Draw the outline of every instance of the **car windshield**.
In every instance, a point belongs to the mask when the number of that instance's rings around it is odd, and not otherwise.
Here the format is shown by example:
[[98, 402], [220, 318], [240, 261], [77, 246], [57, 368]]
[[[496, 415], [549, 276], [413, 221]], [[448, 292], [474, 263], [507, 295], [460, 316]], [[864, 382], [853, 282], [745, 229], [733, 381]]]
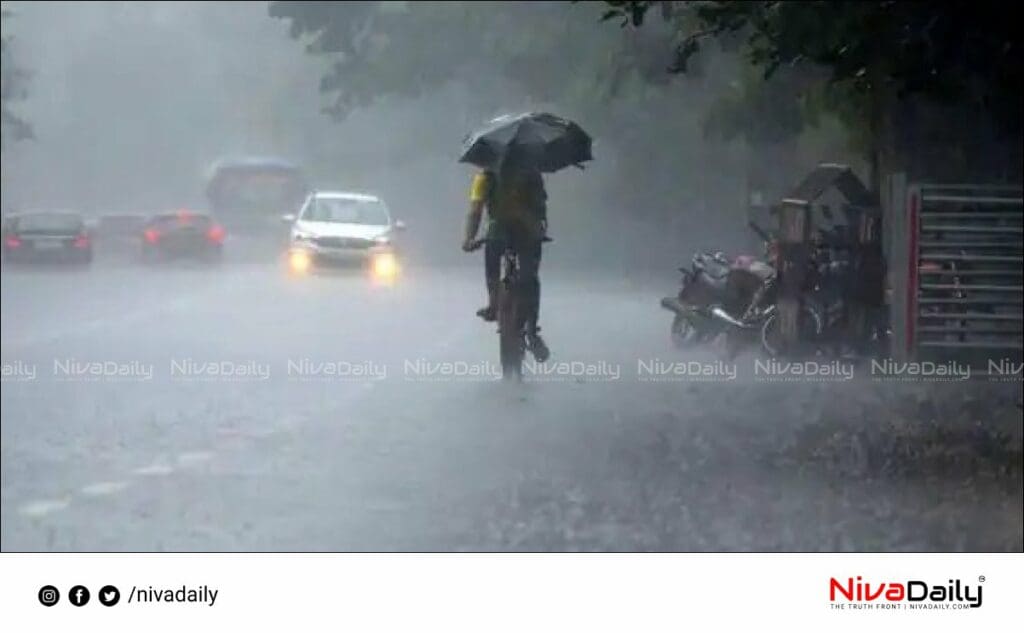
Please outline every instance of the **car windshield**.
[[377, 200], [367, 200], [347, 198], [318, 198], [307, 210], [303, 219], [311, 221], [374, 225], [389, 225], [389, 216], [385, 205]]
[[21, 216], [17, 219], [16, 224], [18, 230], [27, 231], [73, 231], [78, 230], [84, 225], [81, 216], [74, 214], [32, 214]]

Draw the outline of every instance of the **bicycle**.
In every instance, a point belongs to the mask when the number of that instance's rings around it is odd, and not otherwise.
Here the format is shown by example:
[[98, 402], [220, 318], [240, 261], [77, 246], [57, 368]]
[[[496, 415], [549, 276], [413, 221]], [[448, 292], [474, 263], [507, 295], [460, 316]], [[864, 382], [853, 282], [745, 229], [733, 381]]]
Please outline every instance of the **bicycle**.
[[[503, 380], [522, 381], [522, 367], [527, 347], [527, 336], [522, 284], [519, 275], [519, 254], [511, 245], [506, 243], [501, 257], [500, 282], [497, 297], [497, 318], [499, 338], [499, 353]], [[474, 241], [472, 251], [477, 250], [489, 240], [485, 238]], [[544, 237], [543, 242], [550, 242], [552, 238]]]

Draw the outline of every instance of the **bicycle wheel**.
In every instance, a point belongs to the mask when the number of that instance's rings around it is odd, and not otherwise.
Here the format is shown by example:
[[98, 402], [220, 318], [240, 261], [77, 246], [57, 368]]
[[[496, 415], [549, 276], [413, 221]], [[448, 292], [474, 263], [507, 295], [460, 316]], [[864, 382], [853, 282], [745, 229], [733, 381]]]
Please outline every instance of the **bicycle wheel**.
[[521, 380], [522, 374], [522, 363], [524, 352], [524, 344], [520, 314], [518, 294], [513, 283], [505, 280], [500, 286], [498, 298], [498, 320], [500, 343], [500, 357], [503, 379], [508, 380]]
[[[800, 343], [805, 345], [809, 343], [813, 344], [821, 333], [823, 328], [823, 322], [819, 311], [809, 304], [804, 304], [801, 308], [798, 326]], [[784, 351], [778, 324], [777, 312], [769, 316], [762, 326], [761, 333], [761, 342], [763, 350], [773, 357], [781, 356]]]

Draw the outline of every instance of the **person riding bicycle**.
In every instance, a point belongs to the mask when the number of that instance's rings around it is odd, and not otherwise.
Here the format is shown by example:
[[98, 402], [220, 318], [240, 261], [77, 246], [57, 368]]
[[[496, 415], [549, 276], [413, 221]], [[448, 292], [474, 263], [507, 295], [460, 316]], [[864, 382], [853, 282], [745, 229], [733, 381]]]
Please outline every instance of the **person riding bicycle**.
[[498, 169], [485, 169], [475, 174], [470, 191], [470, 205], [464, 231], [463, 250], [469, 252], [476, 249], [476, 238], [485, 205], [488, 215], [484, 241], [485, 276], [488, 304], [476, 313], [486, 321], [496, 321], [501, 255], [509, 246], [518, 254], [521, 280], [524, 290], [526, 337], [527, 347], [540, 363], [547, 359], [549, 351], [539, 332], [540, 282], [538, 278], [542, 246], [547, 230], [546, 203], [547, 197], [541, 172], [510, 155], [505, 158]]

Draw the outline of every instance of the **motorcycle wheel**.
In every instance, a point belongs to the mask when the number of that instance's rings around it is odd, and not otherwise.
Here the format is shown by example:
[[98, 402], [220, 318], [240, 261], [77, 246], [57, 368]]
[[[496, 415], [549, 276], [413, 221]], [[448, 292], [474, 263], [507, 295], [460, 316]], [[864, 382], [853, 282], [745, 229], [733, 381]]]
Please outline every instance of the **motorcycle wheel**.
[[699, 332], [690, 320], [682, 315], [676, 314], [673, 320], [671, 328], [671, 337], [673, 345], [677, 348], [681, 349], [690, 347], [696, 344], [699, 338]]
[[[818, 311], [806, 303], [801, 310], [800, 339], [806, 341], [813, 341], [822, 332], [823, 326], [822, 317]], [[773, 357], [779, 356], [781, 347], [777, 330], [777, 311], [768, 317], [761, 328], [761, 344], [764, 351]]]

